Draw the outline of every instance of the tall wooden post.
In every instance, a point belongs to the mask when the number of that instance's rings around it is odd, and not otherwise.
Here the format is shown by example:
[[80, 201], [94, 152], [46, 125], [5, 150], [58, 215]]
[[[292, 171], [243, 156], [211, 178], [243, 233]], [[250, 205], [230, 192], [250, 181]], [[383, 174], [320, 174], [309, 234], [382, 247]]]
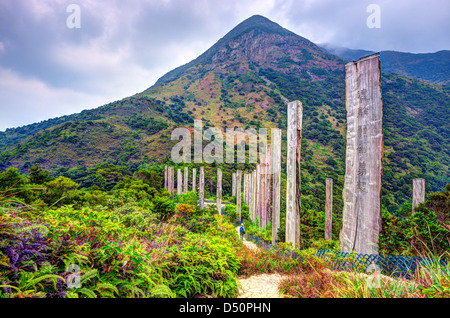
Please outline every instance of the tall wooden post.
[[238, 218], [241, 221], [241, 180], [242, 171], [241, 170], [237, 170], [236, 177], [236, 210]]
[[168, 166], [164, 166], [164, 189], [168, 189]]
[[244, 172], [243, 177], [243, 191], [244, 197], [243, 195], [244, 202], [246, 202], [247, 196], [247, 192], [246, 194], [247, 189], [246, 176], [247, 176]]
[[232, 173], [232, 196], [236, 196], [236, 173]]
[[331, 240], [332, 238], [332, 215], [333, 193], [333, 179], [327, 177], [326, 182], [326, 192], [325, 213], [325, 240]]
[[412, 213], [416, 212], [415, 211], [415, 208], [421, 203], [425, 201], [425, 179], [420, 178], [418, 179], [413, 179], [413, 196], [412, 209]]
[[300, 248], [300, 211], [301, 197], [299, 196], [300, 186], [300, 167], [297, 167], [299, 160], [298, 154], [300, 153], [301, 142], [302, 109], [302, 105], [300, 101], [288, 102], [287, 111], [288, 109], [287, 148], [287, 175], [286, 204], [286, 241], [295, 244]]
[[252, 184], [251, 191], [251, 200], [250, 204], [251, 210], [250, 215], [252, 222], [256, 222], [256, 170], [254, 170], [251, 175], [251, 180]]
[[380, 59], [379, 54], [374, 54], [346, 64], [346, 93], [347, 127], [346, 170], [345, 174], [343, 195], [344, 203], [342, 226], [340, 236], [341, 251], [346, 252], [354, 251], [364, 254], [378, 254], [378, 236], [381, 229], [381, 186], [383, 143], [382, 120], [382, 101], [381, 82]]
[[267, 143], [266, 154], [266, 171], [265, 192], [266, 190], [265, 197], [265, 213], [266, 211], [265, 220], [265, 227], [270, 223], [271, 213], [270, 214], [271, 210], [270, 208], [271, 204], [271, 186], [272, 166], [271, 145]]
[[219, 214], [221, 215], [222, 213], [222, 172], [220, 168], [218, 168], [217, 171], [217, 178], [216, 197], [216, 206]]
[[297, 133], [296, 156], [296, 169], [297, 179], [296, 190], [297, 194], [296, 201], [297, 208], [296, 213], [297, 213], [296, 232], [296, 242], [300, 249], [301, 241], [300, 221], [301, 213], [301, 150], [302, 128], [302, 121], [303, 111], [302, 104], [300, 101], [297, 106]]
[[173, 200], [174, 196], [174, 167], [170, 166], [172, 167], [168, 167], [168, 188], [170, 193], [172, 197]]
[[261, 154], [260, 157], [261, 162], [260, 163], [260, 194], [260, 220], [259, 225], [261, 228], [265, 228], [266, 224], [265, 225], [266, 219], [266, 198], [265, 200], [266, 194], [266, 151], [264, 151], [264, 154]]
[[261, 214], [261, 203], [260, 205], [261, 199], [260, 193], [261, 189], [261, 165], [257, 163], [256, 168], [256, 179], [255, 198], [255, 215], [257, 219], [257, 220], [254, 221], [258, 221], [258, 226], [260, 226]]
[[281, 177], [281, 129], [272, 129], [272, 169], [273, 173], [272, 177], [273, 181], [272, 206], [272, 245], [275, 245], [278, 238], [277, 233], [280, 227], [280, 207]]
[[188, 167], [185, 167], [184, 170], [184, 177], [183, 181], [184, 183], [183, 192], [184, 194], [187, 193], [188, 189]]
[[200, 168], [199, 187], [199, 208], [202, 209], [204, 208], [204, 187], [205, 183], [204, 172], [204, 168], [202, 165]]
[[183, 186], [182, 181], [182, 174], [181, 169], [177, 169], [177, 194], [180, 195], [182, 194], [182, 190]]
[[247, 188], [246, 193], [247, 191], [246, 199], [246, 203], [249, 207], [250, 203], [251, 193], [251, 174], [246, 174], [247, 183], [247, 187], [245, 188]]
[[197, 192], [196, 183], [196, 179], [197, 169], [195, 168], [193, 168], [193, 172], [192, 185], [192, 191]]

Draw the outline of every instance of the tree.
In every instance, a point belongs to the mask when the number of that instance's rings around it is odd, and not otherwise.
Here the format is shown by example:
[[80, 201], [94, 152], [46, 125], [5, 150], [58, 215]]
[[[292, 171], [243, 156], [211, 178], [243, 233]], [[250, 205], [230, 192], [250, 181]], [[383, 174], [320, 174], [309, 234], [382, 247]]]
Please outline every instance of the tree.
[[23, 176], [19, 173], [17, 168], [11, 168], [13, 167], [9, 168], [5, 171], [0, 173], [0, 190], [6, 190], [15, 188], [19, 188], [25, 184], [25, 180]]
[[79, 186], [79, 184], [66, 177], [61, 176], [56, 179], [46, 183], [47, 189], [46, 194], [45, 192], [44, 200], [47, 204], [51, 204], [59, 206], [70, 203], [74, 197], [76, 190]]
[[49, 171], [40, 168], [39, 164], [37, 163], [30, 167], [30, 168], [28, 172], [28, 177], [31, 183], [38, 184], [43, 184], [48, 182], [52, 180], [52, 178], [50, 175]]

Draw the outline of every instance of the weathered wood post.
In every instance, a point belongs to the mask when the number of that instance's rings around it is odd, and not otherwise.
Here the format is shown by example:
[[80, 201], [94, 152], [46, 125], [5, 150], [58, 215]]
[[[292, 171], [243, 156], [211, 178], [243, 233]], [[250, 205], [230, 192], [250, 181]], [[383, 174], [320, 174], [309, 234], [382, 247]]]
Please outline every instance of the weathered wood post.
[[295, 244], [300, 248], [300, 212], [301, 196], [299, 196], [300, 188], [300, 166], [297, 170], [297, 162], [301, 162], [297, 155], [300, 153], [301, 141], [302, 109], [302, 103], [299, 101], [288, 102], [288, 117], [287, 140], [287, 175], [286, 204], [286, 241]]
[[168, 166], [164, 166], [164, 189], [168, 189]]
[[204, 172], [204, 168], [202, 165], [200, 168], [199, 187], [199, 208], [202, 209], [204, 208], [204, 187], [205, 183]]
[[419, 178], [417, 179], [413, 179], [413, 193], [412, 210], [413, 215], [416, 207], [421, 203], [425, 201], [425, 179]]
[[296, 168], [297, 180], [296, 189], [297, 195], [296, 199], [297, 211], [296, 234], [296, 242], [300, 249], [301, 241], [300, 221], [301, 213], [301, 150], [302, 128], [302, 123], [303, 111], [302, 104], [300, 101], [297, 106], [297, 133], [296, 156]]
[[168, 167], [168, 188], [170, 193], [172, 197], [173, 200], [174, 198], [174, 167], [170, 166], [172, 167]]
[[236, 196], [236, 173], [232, 173], [232, 196]]
[[185, 167], [184, 170], [184, 178], [183, 182], [184, 180], [183, 194], [186, 194], [188, 190], [188, 167]]
[[272, 129], [272, 170], [273, 174], [272, 177], [273, 181], [272, 206], [272, 245], [275, 245], [278, 238], [277, 233], [280, 227], [280, 207], [281, 177], [281, 129]]
[[364, 254], [378, 254], [377, 246], [379, 233], [381, 228], [381, 186], [383, 143], [382, 120], [382, 99], [381, 84], [380, 55], [377, 53], [346, 64], [346, 94], [347, 128], [346, 165], [343, 194], [344, 204], [342, 226], [340, 236], [341, 252], [348, 252], [354, 251]]
[[223, 214], [222, 213], [222, 171], [219, 167], [217, 170], [217, 179], [216, 198], [216, 205], [219, 215]]
[[237, 170], [236, 177], [236, 210], [239, 221], [241, 221], [241, 180], [242, 171], [241, 170]]
[[255, 219], [255, 223], [256, 221], [258, 222], [258, 226], [260, 226], [261, 214], [261, 203], [260, 205], [261, 199], [260, 193], [261, 189], [261, 165], [257, 163], [256, 168], [256, 179], [255, 198], [255, 215], [257, 219]]
[[246, 202], [247, 196], [247, 192], [246, 194], [247, 189], [246, 176], [247, 176], [244, 172], [243, 177], [243, 191], [244, 197], [243, 195], [244, 202]]
[[193, 172], [192, 185], [192, 191], [193, 191], [197, 192], [196, 183], [196, 179], [197, 169], [195, 168], [193, 168]]
[[248, 174], [244, 173], [244, 201], [247, 205], [248, 203]]
[[331, 240], [332, 238], [332, 214], [333, 192], [333, 179], [327, 177], [326, 182], [326, 192], [325, 213], [325, 240]]
[[265, 225], [266, 217], [266, 198], [265, 200], [266, 192], [266, 150], [264, 150], [264, 154], [261, 154], [260, 157], [261, 162], [260, 163], [260, 194], [260, 220], [259, 225], [261, 228], [265, 228], [266, 224]]
[[177, 169], [177, 194], [180, 195], [182, 194], [182, 187], [183, 189], [182, 180], [182, 174], [181, 169]]
[[270, 222], [271, 214], [270, 216], [271, 208], [270, 210], [271, 202], [271, 186], [272, 166], [271, 145], [267, 143], [266, 154], [266, 171], [265, 192], [266, 190], [265, 197], [265, 214], [266, 212], [265, 218], [265, 222], [264, 227], [266, 227]]
[[252, 174], [250, 173], [248, 174], [247, 175], [247, 205], [250, 206], [251, 198], [251, 193], [252, 183], [251, 185], [252, 179]]
[[251, 214], [250, 212], [251, 220], [254, 222], [256, 222], [256, 199], [257, 195], [256, 188], [257, 179], [256, 170], [254, 170], [251, 175], [252, 182], [251, 193], [252, 191], [251, 198], [251, 204], [250, 202], [251, 210]]

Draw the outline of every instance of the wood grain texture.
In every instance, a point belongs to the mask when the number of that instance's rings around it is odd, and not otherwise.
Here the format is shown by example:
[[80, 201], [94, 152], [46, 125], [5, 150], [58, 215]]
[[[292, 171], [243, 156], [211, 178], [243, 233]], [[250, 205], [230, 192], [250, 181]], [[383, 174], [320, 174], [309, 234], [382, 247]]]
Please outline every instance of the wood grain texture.
[[173, 200], [174, 196], [174, 167], [168, 167], [168, 188], [170, 193], [172, 197]]
[[325, 235], [324, 239], [327, 240], [331, 240], [332, 238], [332, 217], [333, 195], [333, 179], [327, 177], [326, 182], [326, 191], [325, 212]]
[[222, 171], [219, 167], [217, 170], [217, 176], [216, 195], [216, 206], [218, 211], [221, 216], [222, 213], [222, 207], [221, 209], [222, 203]]
[[299, 244], [300, 232], [299, 234], [300, 222], [297, 198], [298, 194], [297, 189], [297, 185], [299, 181], [297, 167], [298, 135], [299, 121], [299, 107], [301, 107], [301, 102], [299, 101], [288, 102], [287, 109], [288, 118], [287, 127], [287, 170], [286, 175], [287, 179], [286, 194], [286, 242], [294, 244]]
[[412, 213], [414, 213], [416, 207], [421, 203], [425, 201], [425, 179], [419, 178], [417, 179], [413, 179], [413, 192], [412, 209]]
[[193, 168], [193, 171], [192, 176], [193, 174], [192, 181], [192, 191], [198, 192], [197, 191], [196, 179], [197, 173], [197, 169], [195, 168]]
[[354, 251], [365, 254], [378, 254], [377, 246], [379, 233], [381, 228], [381, 184], [383, 145], [382, 122], [382, 103], [380, 61], [379, 54], [375, 54], [346, 64], [346, 98], [347, 122], [346, 170], [345, 174], [343, 196], [344, 201], [343, 218], [340, 236], [341, 251], [346, 252]]
[[282, 133], [281, 129], [272, 129], [272, 173], [273, 171], [272, 180], [273, 184], [272, 199], [272, 244], [275, 245], [278, 238], [277, 233], [280, 227], [280, 220], [281, 182], [281, 133]]
[[204, 166], [200, 167], [199, 186], [199, 208], [202, 209], [204, 208], [204, 187], [205, 183], [204, 170]]
[[238, 220], [241, 220], [241, 210], [242, 206], [241, 201], [242, 201], [241, 194], [242, 172], [241, 170], [237, 170], [236, 175], [236, 211], [238, 218]]
[[183, 188], [182, 181], [182, 174], [181, 169], [177, 169], [177, 194], [180, 195], [182, 194], [182, 186]]
[[183, 194], [186, 194], [188, 190], [188, 167], [184, 167], [184, 171], [183, 186]]

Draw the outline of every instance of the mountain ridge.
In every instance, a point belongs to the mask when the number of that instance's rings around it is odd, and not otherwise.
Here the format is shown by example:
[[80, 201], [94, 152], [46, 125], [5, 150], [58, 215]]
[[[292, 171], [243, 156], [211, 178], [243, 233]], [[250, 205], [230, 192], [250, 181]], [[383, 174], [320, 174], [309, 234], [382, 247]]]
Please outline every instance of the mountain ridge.
[[[176, 141], [170, 140], [171, 131], [178, 126], [191, 128], [194, 119], [203, 119], [204, 129], [215, 126], [223, 131], [228, 127], [279, 128], [286, 132], [286, 111], [285, 100], [302, 100], [304, 112], [304, 126], [302, 144], [302, 192], [306, 201], [321, 197], [324, 192], [323, 182], [327, 176], [335, 180], [336, 193], [342, 192], [344, 171], [346, 118], [345, 103], [345, 60], [320, 49], [317, 45], [291, 32], [286, 32], [277, 24], [257, 16], [231, 31], [198, 58], [186, 64], [173, 73], [167, 73], [159, 83], [140, 93], [106, 105], [74, 115], [66, 121], [29, 135], [22, 133], [23, 138], [0, 152], [0, 170], [12, 166], [24, 171], [37, 162], [44, 168], [73, 176], [72, 171], [79, 171], [103, 163], [136, 166], [146, 162], [159, 162], [170, 163], [169, 153]], [[390, 209], [397, 209], [411, 194], [410, 185], [413, 178], [422, 177], [427, 180], [427, 190], [441, 189], [443, 184], [450, 181], [448, 168], [450, 152], [449, 141], [450, 121], [448, 110], [450, 90], [411, 78], [383, 72], [382, 77], [385, 148], [383, 179], [383, 204]], [[342, 203], [342, 197], [335, 196], [336, 210]], [[250, 169], [249, 164], [241, 164], [240, 169]], [[283, 140], [281, 152], [286, 153], [286, 144]], [[84, 187], [93, 185], [80, 179]], [[225, 169], [237, 169], [235, 164]]]
[[[433, 84], [446, 85], [450, 85], [450, 50], [441, 50], [429, 53], [416, 53], [402, 52], [391, 50], [380, 50], [382, 71], [404, 76], [411, 77], [429, 82]], [[374, 51], [359, 49], [351, 49], [323, 44], [318, 47], [329, 53], [337, 56], [348, 62], [355, 60], [367, 55], [375, 53]]]

